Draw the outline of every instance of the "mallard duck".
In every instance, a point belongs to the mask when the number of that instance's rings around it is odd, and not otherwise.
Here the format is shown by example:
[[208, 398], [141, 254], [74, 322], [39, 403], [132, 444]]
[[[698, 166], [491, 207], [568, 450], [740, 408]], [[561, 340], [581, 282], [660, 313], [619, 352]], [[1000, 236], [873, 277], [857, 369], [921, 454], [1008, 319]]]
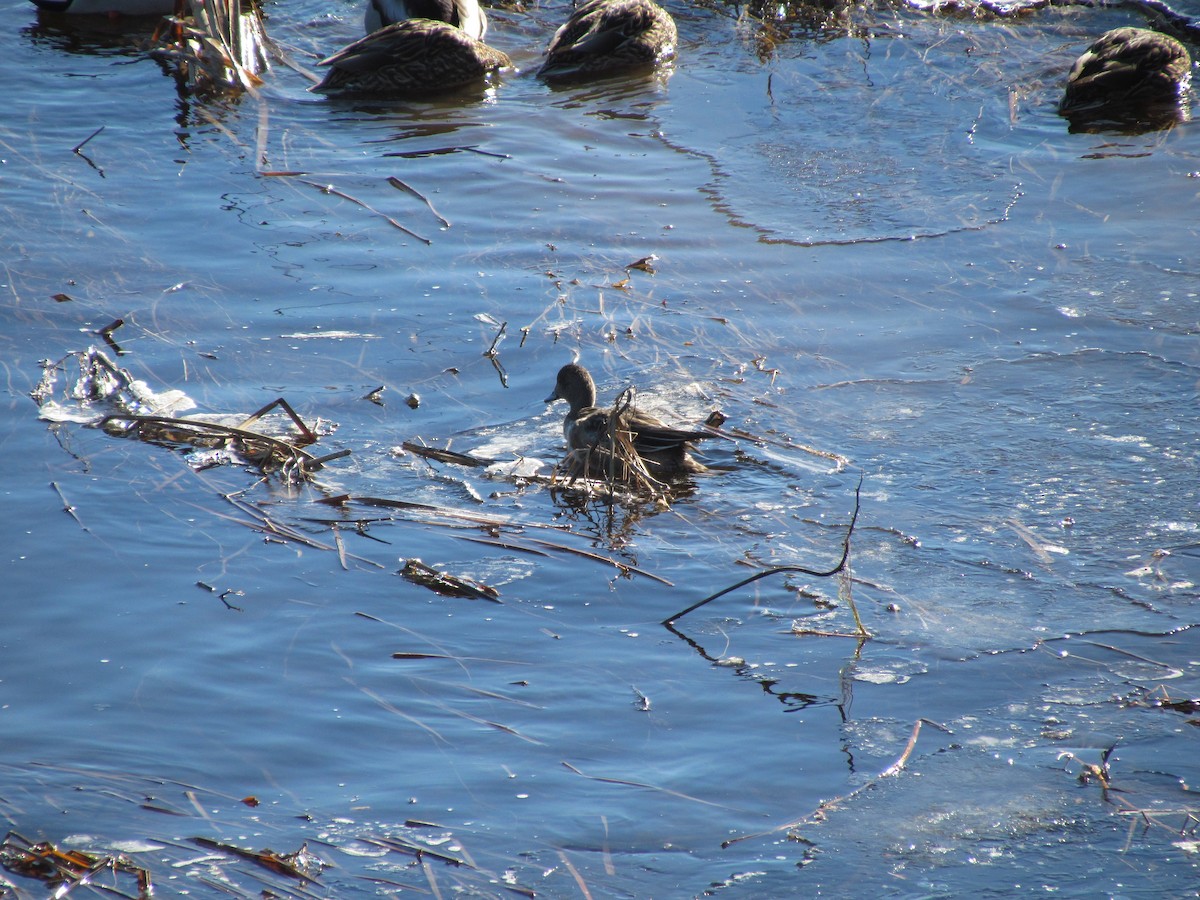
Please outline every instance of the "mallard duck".
[[1170, 36], [1146, 29], [1126, 27], [1108, 31], [1089, 47], [1073, 64], [1059, 109], [1061, 115], [1072, 117], [1098, 111], [1137, 111], [1177, 104], [1190, 79], [1191, 59], [1184, 45]]
[[310, 90], [323, 93], [343, 92], [402, 95], [429, 94], [462, 86], [482, 79], [498, 68], [511, 66], [510, 58], [448, 23], [426, 19], [409, 19], [380, 29], [353, 43], [319, 64], [330, 68], [324, 79]]
[[457, 27], [476, 40], [484, 40], [488, 25], [486, 15], [476, 0], [369, 0], [364, 19], [365, 30], [369, 34], [387, 26], [410, 19], [421, 18], [446, 22]]
[[[570, 404], [563, 423], [563, 431], [570, 455], [577, 463], [570, 467], [577, 473], [590, 470], [594, 476], [607, 470], [607, 463], [612, 451], [610, 432], [610, 410], [596, 407], [596, 388], [590, 373], [583, 366], [573, 363], [562, 367], [558, 373], [554, 390], [546, 399], [546, 404], [563, 399]], [[650, 474], [661, 477], [684, 473], [699, 473], [707, 469], [690, 456], [691, 442], [714, 436], [711, 432], [670, 428], [655, 417], [631, 408], [621, 410], [616, 426], [627, 438]]]
[[558, 29], [549, 46], [546, 60], [539, 72], [540, 76], [552, 78], [585, 77], [596, 76], [627, 69], [653, 66], [671, 60], [676, 54], [677, 28], [670, 14], [651, 0], [590, 0], [577, 8], [565, 24]]

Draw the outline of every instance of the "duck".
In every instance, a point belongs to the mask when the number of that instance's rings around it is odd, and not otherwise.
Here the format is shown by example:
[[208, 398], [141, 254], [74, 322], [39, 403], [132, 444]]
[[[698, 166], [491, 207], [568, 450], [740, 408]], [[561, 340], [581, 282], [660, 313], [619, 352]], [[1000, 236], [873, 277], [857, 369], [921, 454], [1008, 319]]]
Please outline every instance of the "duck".
[[[606, 473], [613, 454], [611, 410], [596, 407], [597, 392], [593, 378], [586, 368], [576, 363], [564, 365], [558, 372], [554, 389], [545, 400], [547, 404], [564, 399], [569, 405], [563, 423], [563, 432], [568, 448], [568, 470], [575, 474], [586, 473], [589, 469], [595, 474]], [[615, 426], [619, 436], [627, 439], [648, 473], [657, 478], [705, 472], [707, 468], [691, 457], [692, 442], [715, 436], [711, 432], [671, 428], [651, 415], [629, 407], [619, 411]]]
[[677, 30], [674, 20], [668, 12], [652, 0], [589, 0], [575, 10], [554, 35], [547, 50], [546, 60], [537, 74], [544, 78], [583, 78], [601, 76], [625, 70], [651, 67], [670, 61], [676, 54]]
[[437, 93], [482, 80], [497, 70], [511, 66], [511, 58], [447, 22], [422, 18], [412, 18], [388, 25], [367, 35], [319, 63], [329, 69], [322, 81], [309, 90], [318, 93], [360, 93], [382, 95], [419, 95]]
[[1065, 91], [1059, 107], [1059, 114], [1069, 118], [1098, 113], [1139, 114], [1176, 107], [1190, 80], [1191, 58], [1185, 46], [1174, 38], [1156, 31], [1132, 27], [1123, 27], [1108, 31], [1093, 43], [1075, 62], [1069, 74]]
[[483, 41], [487, 32], [488, 22], [484, 11], [475, 0], [369, 0], [364, 17], [364, 26], [367, 34], [408, 19], [421, 18], [446, 22], [459, 28], [465, 33], [476, 40]]

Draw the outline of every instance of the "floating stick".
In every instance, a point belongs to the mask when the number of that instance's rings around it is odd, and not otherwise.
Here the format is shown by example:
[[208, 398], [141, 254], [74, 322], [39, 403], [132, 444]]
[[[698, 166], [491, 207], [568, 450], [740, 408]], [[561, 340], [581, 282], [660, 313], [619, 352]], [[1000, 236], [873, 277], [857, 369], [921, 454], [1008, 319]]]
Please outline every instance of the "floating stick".
[[[843, 541], [843, 550], [841, 558], [837, 565], [828, 571], [818, 571], [795, 565], [774, 567], [757, 573], [699, 601], [691, 606], [663, 620], [660, 624], [670, 626], [677, 620], [706, 604], [755, 581], [776, 574], [788, 572], [796, 572], [817, 577], [831, 577], [844, 569], [849, 559], [850, 541], [860, 509], [860, 495], [863, 478], [861, 474], [855, 493], [855, 505], [852, 518]], [[857, 611], [855, 617], [857, 622]]]

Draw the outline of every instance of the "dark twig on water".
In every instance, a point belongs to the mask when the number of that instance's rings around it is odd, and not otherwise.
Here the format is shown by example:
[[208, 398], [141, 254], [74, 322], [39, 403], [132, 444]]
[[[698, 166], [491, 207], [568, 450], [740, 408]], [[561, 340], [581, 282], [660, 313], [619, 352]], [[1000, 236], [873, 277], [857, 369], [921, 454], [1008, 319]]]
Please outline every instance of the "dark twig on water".
[[72, 149], [72, 153], [79, 154], [84, 146], [104, 130], [106, 126], [101, 125], [86, 138], [78, 144]]
[[411, 558], [406, 561], [400, 573], [406, 580], [428, 588], [442, 595], [474, 599], [480, 599], [500, 603], [499, 592], [494, 588], [470, 578], [450, 574], [427, 565], [417, 558]]
[[291, 406], [284, 398], [280, 397], [265, 405], [242, 421], [238, 428], [244, 430], [256, 423], [260, 418], [273, 409], [278, 408], [291, 420], [303, 436], [305, 445], [314, 443], [319, 439], [303, 421]]
[[[844, 570], [849, 560], [850, 542], [860, 509], [860, 495], [863, 479], [861, 475], [855, 494], [855, 507], [843, 541], [843, 552], [837, 565], [826, 571], [819, 571], [800, 566], [793, 565], [774, 567], [757, 573], [709, 596], [663, 620], [660, 624], [670, 626], [677, 620], [712, 601], [762, 578], [781, 573], [795, 572], [816, 577], [830, 577]], [[856, 622], [858, 617], [855, 611]]]
[[404, 441], [401, 446], [404, 450], [426, 459], [432, 459], [440, 462], [470, 467], [484, 467], [494, 464], [496, 460], [489, 458], [477, 457], [445, 449], [437, 448], [415, 443], [410, 441]]
[[115, 342], [112, 336], [115, 331], [122, 327], [125, 323], [123, 318], [117, 318], [110, 324], [94, 332], [103, 339], [110, 348], [118, 355], [124, 355], [128, 352], [124, 350]]
[[428, 246], [432, 244], [431, 240], [422, 236], [403, 225], [392, 217], [376, 209], [365, 202], [330, 185], [317, 182], [304, 178], [297, 178], [302, 183], [316, 188], [323, 193], [333, 195], [349, 201], [376, 215], [380, 216], [392, 226]]
[[105, 176], [104, 170], [100, 167], [90, 158], [86, 154], [82, 152], [82, 148], [102, 131], [106, 127], [102, 125], [81, 142], [74, 147], [72, 152], [81, 158], [99, 174], [103, 179]]
[[512, 155], [482, 150], [474, 145], [464, 145], [413, 151], [398, 151], [383, 153], [382, 157], [411, 159], [450, 154], [461, 152], [471, 152], [481, 155], [502, 159], [510, 159]]
[[508, 389], [508, 374], [502, 363], [500, 362], [498, 353], [485, 354], [489, 360], [497, 374], [500, 380], [502, 387]]
[[506, 333], [507, 325], [507, 321], [503, 321], [500, 325], [498, 330], [492, 342], [487, 351], [483, 355], [490, 358], [494, 358], [498, 356], [497, 346], [504, 337]]
[[243, 608], [232, 603], [227, 598], [231, 596], [244, 596], [244, 591], [232, 589], [228, 589], [219, 593], [218, 597], [227, 609], [233, 611], [244, 612]]
[[[505, 338], [507, 327], [507, 320], [499, 323], [498, 329], [489, 347], [483, 354], [491, 363], [496, 371], [504, 388], [508, 388], [508, 374], [499, 359], [498, 345]], [[484, 314], [477, 318], [494, 325], [496, 320], [489, 315]]]
[[394, 176], [389, 176], [387, 180], [390, 185], [397, 189], [402, 190], [412, 195], [425, 203], [430, 212], [440, 221], [443, 226], [447, 228], [451, 227], [450, 221], [443, 217], [433, 206], [430, 200], [424, 195], [400, 179]]
[[63, 511], [70, 515], [85, 532], [89, 530], [82, 522], [77, 513], [76, 508], [72, 504], [68, 502], [62, 490], [57, 482], [50, 482], [51, 487], [55, 490], [63, 504]]

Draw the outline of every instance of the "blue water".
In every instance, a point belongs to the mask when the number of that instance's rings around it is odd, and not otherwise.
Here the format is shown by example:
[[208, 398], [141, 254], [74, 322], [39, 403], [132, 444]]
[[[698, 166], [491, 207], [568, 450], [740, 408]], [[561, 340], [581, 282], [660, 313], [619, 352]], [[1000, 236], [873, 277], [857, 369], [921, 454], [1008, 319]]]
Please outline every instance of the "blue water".
[[[1197, 697], [1197, 496], [1196, 131], [1192, 122], [1152, 135], [1072, 135], [1053, 111], [1066, 70], [1091, 37], [1136, 15], [1068, 7], [1000, 21], [855, 6], [840, 29], [739, 20], [734, 7], [671, 5], [682, 32], [679, 62], [664, 76], [550, 90], [530, 74], [565, 6], [493, 11], [489, 40], [519, 63], [490, 96], [429, 103], [324, 101], [278, 64], [257, 96], [205, 101], [183, 92], [141, 49], [152, 26], [40, 19], [28, 2], [1, 8], [0, 99], [0, 175], [6, 209], [2, 292], [5, 614], [0, 636], [0, 815], [27, 838], [129, 856], [153, 872], [160, 895], [294, 889], [288, 879], [189, 843], [197, 835], [247, 848], [309, 849], [336, 866], [307, 888], [321, 896], [386, 895], [385, 878], [431, 890], [508, 896], [505, 880], [548, 896], [950, 896], [969, 892], [1192, 896], [1196, 886], [1194, 713], [1153, 703]], [[561, 455], [560, 409], [542, 406], [558, 367], [578, 353], [609, 400], [632, 383], [644, 408], [691, 423], [720, 408], [743, 439], [709, 442], [706, 473], [664, 509], [629, 502], [586, 506], [510, 474], [429, 462], [399, 448], [407, 440], [546, 467]], [[118, 364], [154, 391], [183, 391], [204, 414], [248, 414], [281, 395], [323, 435], [312, 452], [353, 451], [299, 487], [237, 465], [195, 471], [185, 451], [43, 418], [29, 396], [47, 361], [105, 343], [94, 332], [120, 318]], [[357, 7], [304, 3], [269, 6], [268, 31], [304, 66], [358, 35]], [[662, 628], [659, 621], [765, 565], [834, 565], [863, 475], [850, 581], [795, 575], [761, 580]], [[441, 596], [396, 574], [408, 557], [498, 588], [502, 604]], [[365, 841], [385, 837], [429, 841], [474, 865], [450, 868]], [[428, 504], [458, 515], [316, 502], [345, 494]], [[1076, 777], [1110, 746], [1110, 792]], [[873, 637], [798, 635], [794, 629], [852, 633], [851, 599]], [[885, 777], [921, 718], [929, 720], [897, 775]], [[331, 185], [432, 242], [428, 245], [321, 185]], [[68, 395], [70, 368], [54, 387], [63, 407], [91, 411]], [[260, 516], [306, 540], [265, 537]], [[386, 180], [412, 185], [451, 225]], [[628, 573], [570, 550], [596, 553], [650, 574]], [[655, 274], [624, 267], [653, 253]], [[32, 897], [43, 887], [9, 874]]]

